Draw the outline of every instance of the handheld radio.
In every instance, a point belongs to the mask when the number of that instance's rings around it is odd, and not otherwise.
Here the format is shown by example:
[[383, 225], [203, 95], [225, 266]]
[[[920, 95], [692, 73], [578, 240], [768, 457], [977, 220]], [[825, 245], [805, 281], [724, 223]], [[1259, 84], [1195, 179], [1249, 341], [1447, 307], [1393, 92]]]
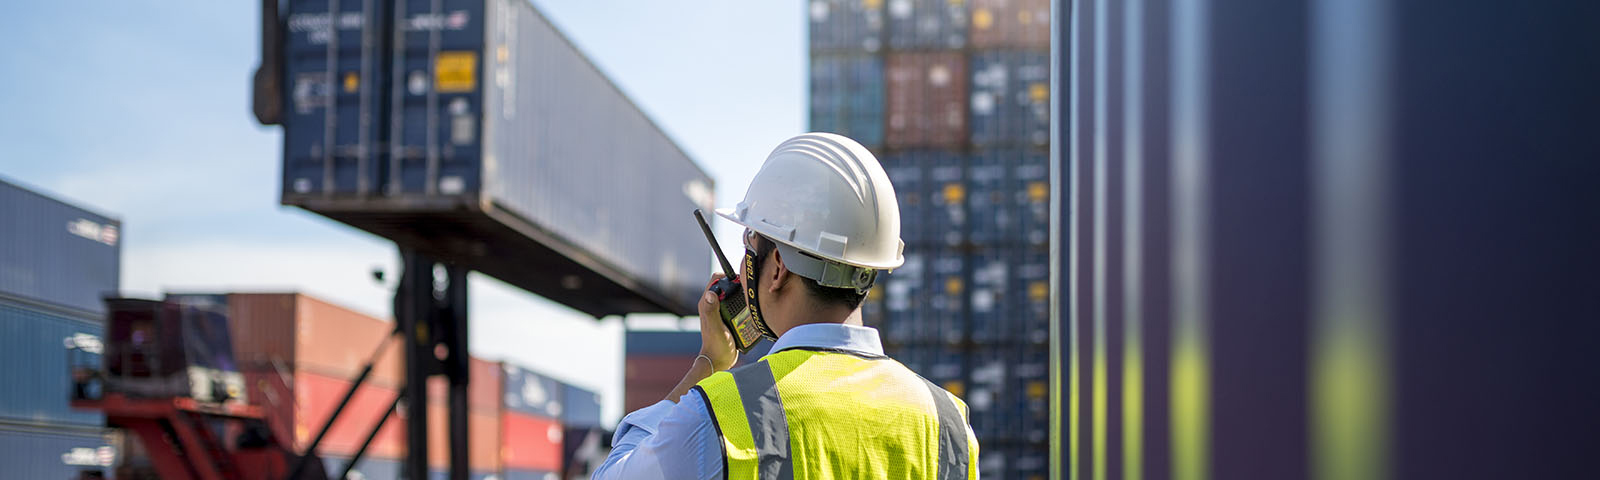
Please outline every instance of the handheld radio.
[[723, 270], [725, 276], [714, 282], [709, 288], [719, 299], [718, 311], [723, 324], [732, 333], [736, 349], [742, 354], [748, 351], [761, 339], [762, 335], [752, 319], [749, 311], [738, 275], [721, 250], [700, 210], [696, 209], [694, 214]]

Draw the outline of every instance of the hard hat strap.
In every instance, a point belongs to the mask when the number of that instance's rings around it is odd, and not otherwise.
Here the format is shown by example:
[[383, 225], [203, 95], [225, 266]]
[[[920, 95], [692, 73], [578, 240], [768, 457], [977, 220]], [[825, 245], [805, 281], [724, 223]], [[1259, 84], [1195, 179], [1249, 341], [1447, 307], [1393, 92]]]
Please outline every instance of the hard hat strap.
[[850, 288], [859, 293], [864, 293], [869, 290], [875, 281], [878, 271], [874, 269], [833, 262], [821, 259], [784, 244], [774, 242], [784, 261], [785, 267], [790, 271], [807, 278], [817, 281], [819, 285], [836, 288]]

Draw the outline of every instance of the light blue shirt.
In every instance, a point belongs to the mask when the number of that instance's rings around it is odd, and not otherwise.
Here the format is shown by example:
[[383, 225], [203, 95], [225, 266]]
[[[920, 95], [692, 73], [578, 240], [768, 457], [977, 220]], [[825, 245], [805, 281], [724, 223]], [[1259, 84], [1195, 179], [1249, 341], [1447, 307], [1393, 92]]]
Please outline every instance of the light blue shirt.
[[[681, 397], [677, 403], [664, 400], [631, 413], [622, 419], [613, 438], [613, 449], [603, 465], [593, 475], [593, 479], [696, 479], [713, 480], [723, 478], [723, 456], [718, 435], [706, 405], [700, 396], [691, 392]], [[872, 328], [838, 324], [810, 324], [793, 327], [774, 343], [772, 352], [799, 347], [837, 349], [878, 356], [884, 355], [877, 331]]]

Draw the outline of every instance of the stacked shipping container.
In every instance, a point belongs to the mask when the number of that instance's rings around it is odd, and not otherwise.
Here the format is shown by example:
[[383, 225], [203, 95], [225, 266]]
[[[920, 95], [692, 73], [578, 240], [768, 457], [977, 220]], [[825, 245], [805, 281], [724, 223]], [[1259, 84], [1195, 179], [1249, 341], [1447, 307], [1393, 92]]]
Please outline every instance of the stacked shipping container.
[[117, 437], [105, 429], [103, 415], [70, 409], [69, 402], [73, 392], [69, 364], [99, 364], [104, 326], [100, 296], [118, 289], [121, 222], [0, 180], [0, 366], [0, 436], [0, 465], [4, 465], [6, 478], [74, 478], [87, 471], [108, 474], [120, 454]]
[[[292, 439], [297, 450], [308, 446], [377, 347], [392, 332], [394, 324], [300, 294], [257, 293], [210, 295], [228, 311], [238, 359], [246, 380], [250, 403], [267, 408], [273, 434]], [[472, 358], [469, 367], [469, 462], [475, 478], [561, 478], [567, 428], [590, 429], [600, 425], [599, 397], [590, 391], [573, 387], [518, 366]], [[402, 389], [400, 349], [390, 346], [317, 449], [332, 469], [342, 468]], [[385, 423], [355, 469], [369, 479], [398, 478], [400, 458], [405, 454], [404, 420], [397, 413]], [[442, 472], [448, 465], [446, 387], [442, 377], [429, 381], [429, 463]]]
[[[627, 332], [625, 336], [625, 360], [624, 411], [629, 412], [652, 405], [664, 399], [682, 378], [698, 354], [701, 342], [699, 331], [650, 331], [636, 330]], [[767, 353], [773, 343], [763, 339], [739, 358], [738, 365], [756, 361]]]
[[[855, 138], [876, 153], [895, 186], [902, 217], [902, 237], [906, 244], [906, 265], [880, 279], [862, 309], [867, 323], [879, 327], [889, 354], [968, 401], [982, 445], [985, 478], [1042, 478], [1046, 473], [1047, 380], [1049, 183], [1047, 162], [1050, 133], [1049, 1], [1045, 0], [895, 0], [817, 1], [810, 3], [811, 91], [811, 130], [840, 133]], [[845, 58], [858, 67], [847, 75], [833, 65]], [[822, 107], [849, 105], [849, 115]], [[887, 19], [882, 24], [861, 19]]]

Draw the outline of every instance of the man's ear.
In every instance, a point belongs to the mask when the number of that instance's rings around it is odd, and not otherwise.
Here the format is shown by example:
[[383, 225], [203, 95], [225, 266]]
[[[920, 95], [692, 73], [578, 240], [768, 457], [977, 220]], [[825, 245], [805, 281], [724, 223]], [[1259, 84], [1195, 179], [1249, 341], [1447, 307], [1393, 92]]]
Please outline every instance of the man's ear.
[[772, 253], [774, 261], [771, 278], [766, 282], [769, 292], [775, 292], [780, 289], [783, 283], [791, 273], [787, 269], [778, 250], [773, 248]]

